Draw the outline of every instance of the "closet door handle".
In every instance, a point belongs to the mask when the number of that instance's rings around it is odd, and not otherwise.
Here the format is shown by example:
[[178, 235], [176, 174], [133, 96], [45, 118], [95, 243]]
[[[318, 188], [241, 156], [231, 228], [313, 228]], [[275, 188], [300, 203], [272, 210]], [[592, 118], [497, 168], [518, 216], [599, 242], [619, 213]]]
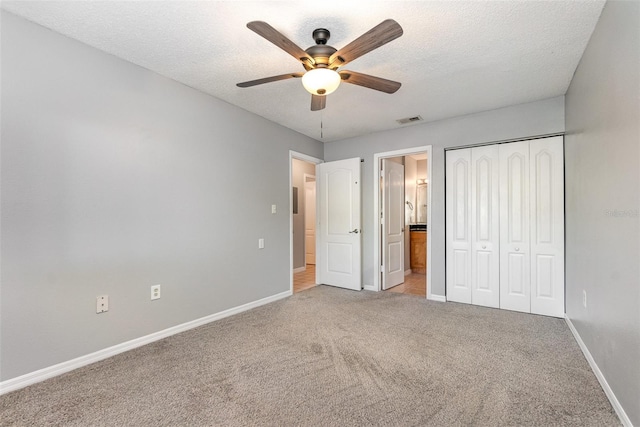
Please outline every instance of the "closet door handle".
[[517, 247], [516, 246], [515, 251], [519, 251], [519, 247]]
[[486, 245], [482, 245], [482, 249], [486, 249]]
[[353, 233], [358, 234], [359, 232], [359, 230], [357, 229], [352, 230], [354, 231], [349, 231], [349, 233]]

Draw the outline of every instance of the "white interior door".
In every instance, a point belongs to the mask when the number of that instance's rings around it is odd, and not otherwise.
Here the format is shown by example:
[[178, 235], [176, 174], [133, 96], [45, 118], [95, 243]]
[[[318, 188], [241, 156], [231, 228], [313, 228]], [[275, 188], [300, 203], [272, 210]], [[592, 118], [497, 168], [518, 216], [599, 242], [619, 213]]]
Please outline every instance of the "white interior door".
[[315, 181], [306, 181], [305, 184], [305, 264], [316, 264], [316, 241], [315, 237], [316, 217], [316, 185]]
[[404, 282], [404, 176], [404, 165], [394, 162], [389, 159], [382, 159], [383, 192], [382, 197], [382, 204], [383, 210], [381, 219], [383, 228], [383, 266], [382, 283], [385, 290]]
[[500, 166], [500, 308], [524, 312], [530, 312], [530, 222], [529, 196], [529, 141], [511, 143], [499, 145]]
[[316, 270], [319, 283], [357, 290], [362, 289], [361, 274], [361, 199], [360, 158], [355, 158], [338, 161], [323, 163], [316, 166], [316, 190], [318, 194], [318, 215], [316, 231], [316, 236], [318, 240], [318, 251], [316, 255]]
[[498, 145], [471, 148], [472, 168], [471, 201], [471, 241], [472, 259], [471, 263], [472, 303], [478, 305], [499, 308], [499, 294], [500, 290], [499, 273], [499, 159]]
[[560, 317], [564, 317], [564, 201], [563, 140], [561, 136], [530, 141], [530, 200], [531, 222], [531, 313]]
[[447, 151], [446, 156], [446, 229], [447, 237], [446, 254], [447, 258], [446, 269], [446, 282], [447, 300], [465, 303], [471, 303], [471, 160], [471, 150], [467, 149]]

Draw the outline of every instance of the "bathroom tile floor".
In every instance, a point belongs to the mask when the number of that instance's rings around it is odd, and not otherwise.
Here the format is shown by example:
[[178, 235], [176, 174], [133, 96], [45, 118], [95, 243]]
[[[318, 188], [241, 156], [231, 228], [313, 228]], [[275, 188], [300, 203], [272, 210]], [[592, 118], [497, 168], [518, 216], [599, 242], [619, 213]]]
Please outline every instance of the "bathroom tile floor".
[[424, 274], [411, 273], [411, 274], [405, 276], [405, 281], [401, 284], [394, 287], [386, 291], [391, 292], [409, 294], [424, 297], [426, 297], [426, 275]]

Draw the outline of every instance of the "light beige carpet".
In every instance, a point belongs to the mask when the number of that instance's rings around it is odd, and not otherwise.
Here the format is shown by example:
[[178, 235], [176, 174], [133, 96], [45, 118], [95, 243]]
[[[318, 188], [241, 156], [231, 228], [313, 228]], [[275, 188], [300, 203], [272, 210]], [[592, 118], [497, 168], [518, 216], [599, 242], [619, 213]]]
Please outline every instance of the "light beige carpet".
[[605, 426], [619, 423], [605, 395], [563, 320], [452, 303], [435, 303], [416, 297], [391, 293], [356, 292], [320, 286], [265, 306], [177, 335], [35, 385], [0, 397], [0, 424], [5, 425], [143, 426], [266, 425], [281, 426], [304, 425], [331, 426], [374, 425], [420, 426], [425, 425], [545, 426], [550, 425]]

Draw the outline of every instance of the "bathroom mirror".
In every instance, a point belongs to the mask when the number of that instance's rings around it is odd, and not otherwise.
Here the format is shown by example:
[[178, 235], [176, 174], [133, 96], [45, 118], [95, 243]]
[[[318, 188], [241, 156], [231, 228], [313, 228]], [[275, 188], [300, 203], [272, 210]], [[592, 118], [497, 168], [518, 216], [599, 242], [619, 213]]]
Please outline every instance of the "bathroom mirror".
[[421, 224], [426, 224], [427, 220], [427, 191], [428, 184], [418, 184], [416, 191], [416, 223]]

